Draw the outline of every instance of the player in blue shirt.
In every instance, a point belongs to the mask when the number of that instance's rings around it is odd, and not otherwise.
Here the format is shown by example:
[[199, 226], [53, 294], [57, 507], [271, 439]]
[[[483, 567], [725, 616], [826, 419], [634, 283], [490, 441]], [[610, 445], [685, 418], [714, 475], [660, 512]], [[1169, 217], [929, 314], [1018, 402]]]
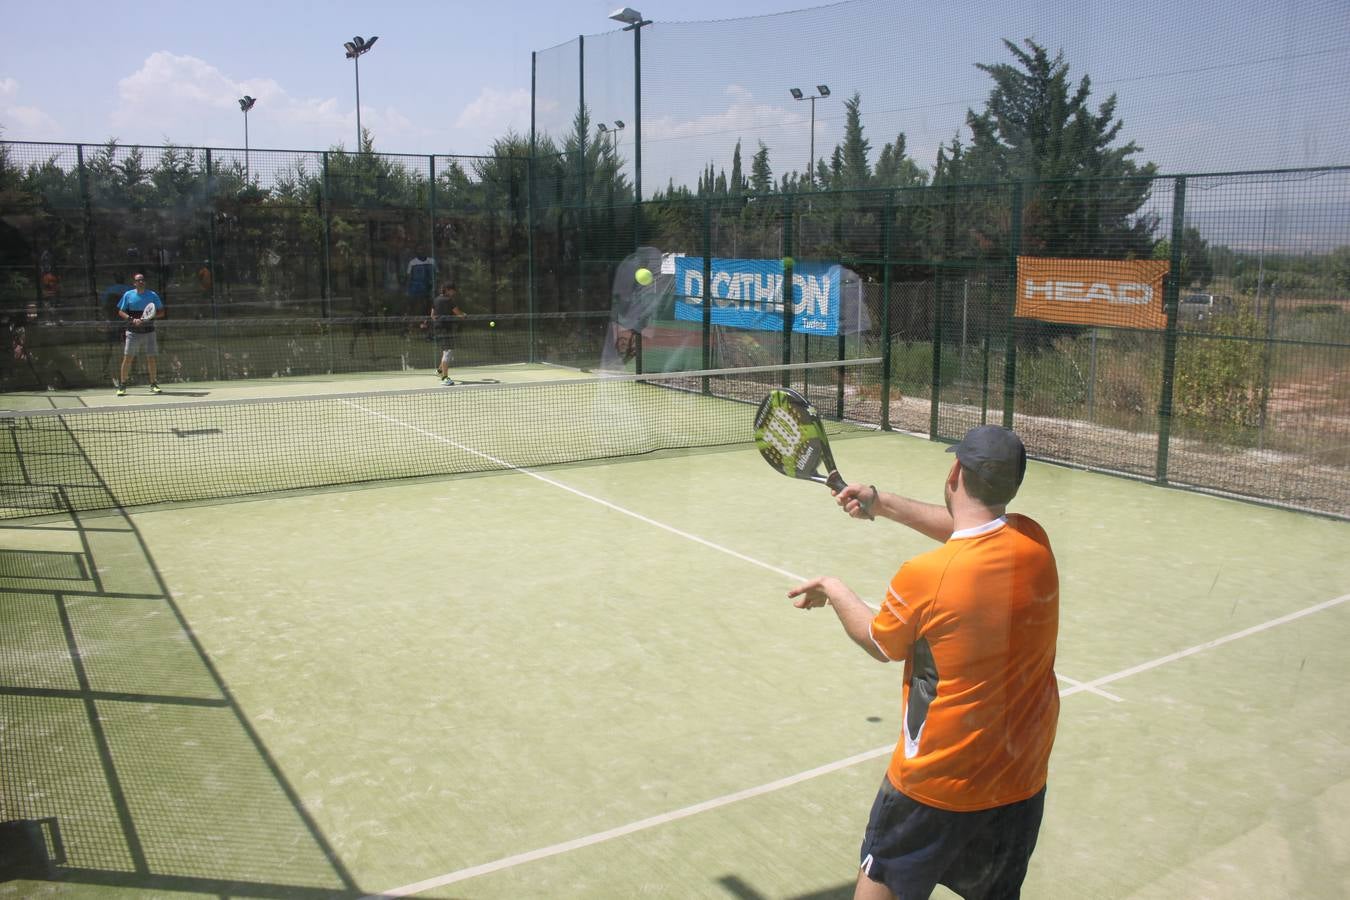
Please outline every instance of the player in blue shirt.
[[158, 294], [147, 287], [144, 275], [139, 273], [133, 276], [133, 288], [124, 294], [118, 304], [118, 317], [126, 321], [124, 352], [120, 370], [120, 377], [116, 385], [118, 397], [126, 394], [126, 383], [136, 355], [145, 355], [150, 384], [150, 391], [155, 394], [162, 393], [157, 381], [157, 343], [154, 321], [142, 321], [143, 314], [148, 304], [153, 303], [155, 307], [154, 319], [162, 319], [165, 314], [163, 302]]

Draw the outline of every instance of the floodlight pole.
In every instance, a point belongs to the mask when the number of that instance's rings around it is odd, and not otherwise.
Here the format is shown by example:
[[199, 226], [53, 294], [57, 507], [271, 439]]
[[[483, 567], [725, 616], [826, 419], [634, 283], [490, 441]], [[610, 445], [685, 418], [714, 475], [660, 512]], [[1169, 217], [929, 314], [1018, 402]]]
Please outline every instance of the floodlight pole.
[[360, 153], [362, 149], [362, 131], [360, 115], [359, 66], [359, 57], [370, 50], [378, 39], [378, 35], [367, 40], [360, 36], [356, 36], [351, 41], [344, 43], [345, 55], [353, 60], [355, 69], [357, 136], [356, 153]]
[[817, 94], [807, 97], [798, 88], [789, 89], [795, 100], [809, 100], [811, 108], [810, 121], [808, 176], [810, 182], [814, 187], [814, 169], [815, 163], [814, 146], [815, 120], [814, 105], [816, 100], [829, 97], [831, 92], [828, 85], [817, 85]]
[[353, 56], [355, 76], [356, 116], [358, 138], [355, 149], [358, 154], [361, 152], [362, 138], [362, 133], [360, 107], [359, 78], [359, 53]]
[[245, 151], [246, 173], [246, 182], [250, 182], [249, 148], [248, 114], [256, 102], [256, 98], [246, 95], [238, 100], [239, 104], [244, 116], [245, 134]]
[[631, 8], [624, 7], [611, 14], [609, 18], [626, 24], [625, 31], [632, 31], [634, 35], [634, 76], [635, 92], [634, 123], [635, 132], [634, 159], [634, 184], [635, 196], [634, 225], [635, 245], [641, 246], [641, 214], [642, 192], [641, 169], [641, 55], [640, 35], [642, 27], [653, 24], [651, 20], [644, 19], [641, 13]]

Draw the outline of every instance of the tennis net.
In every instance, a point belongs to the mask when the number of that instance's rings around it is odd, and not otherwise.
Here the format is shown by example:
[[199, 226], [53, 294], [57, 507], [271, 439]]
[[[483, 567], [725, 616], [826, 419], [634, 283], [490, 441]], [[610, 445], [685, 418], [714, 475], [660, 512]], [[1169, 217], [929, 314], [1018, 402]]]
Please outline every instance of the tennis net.
[[378, 481], [529, 468], [625, 457], [665, 450], [749, 443], [754, 408], [769, 388], [787, 384], [806, 393], [837, 432], [875, 420], [882, 361], [873, 359], [658, 374], [606, 376], [519, 384], [475, 384], [400, 391], [244, 400], [181, 402], [150, 406], [61, 409], [8, 414], [2, 421], [8, 433], [0, 463], [0, 519], [228, 498]]

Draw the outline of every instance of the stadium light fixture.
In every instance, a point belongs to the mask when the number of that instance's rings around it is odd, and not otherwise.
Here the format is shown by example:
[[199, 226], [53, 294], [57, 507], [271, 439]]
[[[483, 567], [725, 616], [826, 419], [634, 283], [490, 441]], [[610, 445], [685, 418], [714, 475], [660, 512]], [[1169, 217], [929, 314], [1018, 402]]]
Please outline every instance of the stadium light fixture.
[[627, 25], [637, 27], [650, 23], [643, 20], [642, 14], [634, 9], [627, 7], [623, 7], [610, 14], [609, 18]]
[[800, 88], [794, 87], [789, 89], [792, 97], [797, 101], [809, 100], [811, 104], [810, 131], [810, 144], [808, 168], [808, 179], [814, 186], [814, 177], [815, 157], [814, 152], [815, 118], [814, 108], [816, 100], [830, 97], [831, 92], [829, 86], [824, 84], [819, 84], [815, 86], [817, 93], [808, 97]]
[[356, 101], [357, 137], [356, 152], [360, 154], [362, 147], [362, 131], [360, 117], [359, 64], [359, 57], [370, 50], [378, 39], [378, 36], [373, 36], [368, 40], [358, 35], [350, 41], [344, 43], [345, 56], [353, 60], [355, 67]]
[[250, 180], [249, 169], [249, 142], [248, 119], [248, 113], [256, 103], [256, 99], [248, 95], [246, 95], [238, 100], [240, 108], [244, 116], [246, 177], [246, 181]]
[[609, 139], [611, 149], [617, 152], [617, 144], [622, 132], [625, 127], [625, 123], [621, 120], [615, 120], [612, 126], [602, 123], [597, 124], [597, 129], [600, 133], [603, 139]]

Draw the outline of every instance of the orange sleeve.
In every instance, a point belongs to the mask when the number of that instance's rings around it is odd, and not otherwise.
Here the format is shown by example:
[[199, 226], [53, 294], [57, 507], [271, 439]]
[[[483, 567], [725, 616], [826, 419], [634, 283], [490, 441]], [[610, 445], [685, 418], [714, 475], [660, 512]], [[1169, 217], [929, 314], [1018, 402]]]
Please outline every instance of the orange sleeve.
[[920, 593], [912, 577], [915, 567], [911, 561], [904, 564], [890, 582], [880, 609], [872, 621], [870, 629], [873, 642], [892, 662], [906, 659], [915, 640], [919, 615], [918, 600]]

